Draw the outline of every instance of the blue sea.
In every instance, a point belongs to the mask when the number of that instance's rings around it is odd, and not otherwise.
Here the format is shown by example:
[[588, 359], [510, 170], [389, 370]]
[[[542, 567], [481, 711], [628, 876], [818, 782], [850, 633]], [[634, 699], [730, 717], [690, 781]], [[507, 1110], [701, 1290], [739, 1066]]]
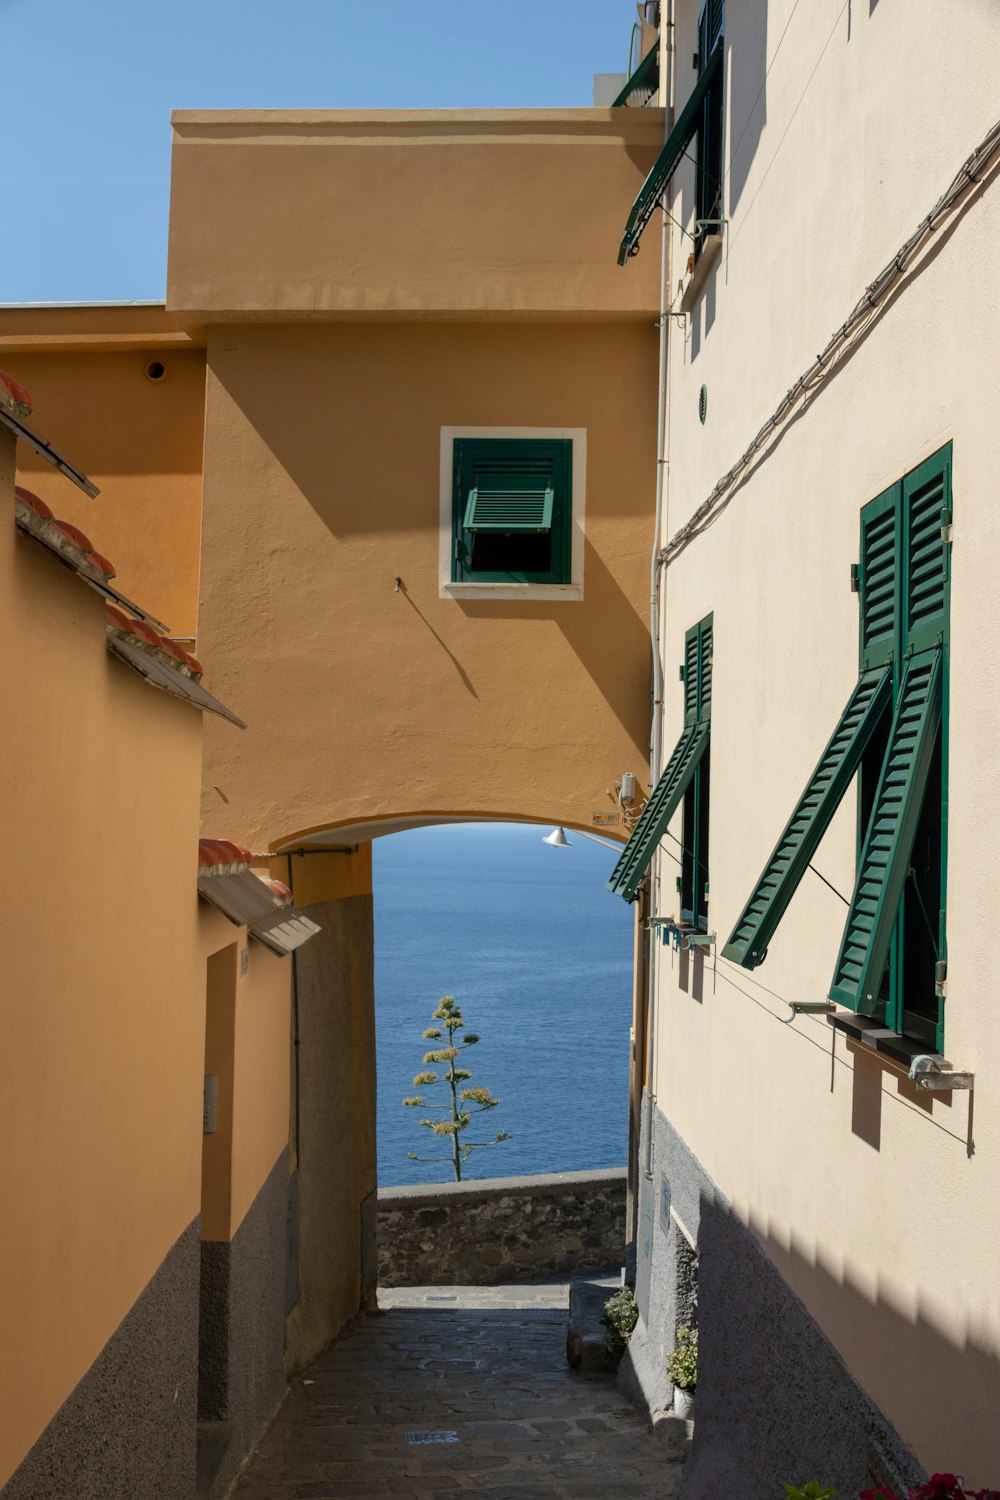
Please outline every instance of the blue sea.
[[[471, 1124], [462, 1139], [490, 1139], [502, 1128], [512, 1139], [470, 1154], [462, 1179], [623, 1166], [627, 1155], [628, 1066], [633, 928], [633, 911], [603, 888], [616, 859], [615, 851], [569, 832], [572, 848], [554, 848], [541, 842], [549, 827], [520, 824], [461, 824], [415, 830], [374, 840], [375, 960], [378, 1087], [378, 1173], [381, 1186], [453, 1180], [450, 1159], [426, 1164], [408, 1160], [407, 1152], [442, 1157], [449, 1144], [418, 1125], [426, 1111], [402, 1106], [426, 1051], [435, 1045], [421, 1037], [442, 995], [455, 995], [469, 1030], [481, 1036], [463, 1061], [474, 1075], [470, 1084], [487, 1086], [503, 1103]], [[419, 1091], [429, 1103], [448, 1096], [444, 1084]]]

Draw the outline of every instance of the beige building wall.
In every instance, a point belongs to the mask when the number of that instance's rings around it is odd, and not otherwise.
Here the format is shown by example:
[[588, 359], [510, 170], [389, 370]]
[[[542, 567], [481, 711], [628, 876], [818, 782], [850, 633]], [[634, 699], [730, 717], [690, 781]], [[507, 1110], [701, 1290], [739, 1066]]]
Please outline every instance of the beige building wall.
[[[92, 1364], [175, 1243], [199, 1213], [201, 1066], [204, 1046], [204, 970], [198, 941], [195, 861], [202, 730], [199, 715], [147, 686], [105, 651], [104, 601], [42, 550], [16, 533], [13, 514], [14, 442], [4, 429], [0, 434], [0, 608], [5, 642], [5, 702], [17, 709], [3, 742], [4, 831], [9, 853], [5, 873], [4, 1044], [0, 1058], [0, 1197], [7, 1207], [8, 1230], [0, 1244], [0, 1294], [5, 1355], [0, 1368], [0, 1484], [5, 1481]], [[65, 514], [71, 487], [63, 480], [56, 511]]]
[[[846, 1361], [848, 1368], [928, 1468], [959, 1471], [977, 1487], [1000, 1475], [1000, 1289], [995, 1251], [1000, 1184], [999, 1035], [994, 1012], [1000, 969], [989, 910], [1000, 879], [994, 835], [1000, 688], [993, 561], [1000, 536], [996, 434], [1000, 201], [989, 177], [943, 230], [826, 383], [783, 430], [710, 528], [673, 561], [664, 577], [665, 757], [683, 722], [677, 673], [686, 629], [714, 610], [709, 927], [718, 937], [711, 961], [689, 965], [658, 947], [655, 1101]], [[722, 259], [688, 322], [671, 325], [667, 540], [703, 501], [978, 144], [996, 116], [996, 14], [984, 3], [947, 15], [923, 0], [908, 6], [853, 6], [853, 16], [780, 4], [726, 8], [726, 233]], [[822, 1016], [783, 1025], [788, 1002], [826, 999], [846, 914], [842, 902], [808, 871], [759, 969], [748, 973], [717, 957], [839, 716], [857, 674], [857, 598], [849, 591], [863, 505], [949, 440], [954, 444], [954, 543], [952, 551], [947, 1057], [976, 1074], [975, 1115], [970, 1095], [919, 1097], [903, 1077], [836, 1038]], [[856, 805], [851, 791], [816, 854], [817, 869], [848, 896], [854, 885]], [[694, 170], [685, 164], [675, 177], [671, 212], [691, 228]], [[674, 913], [676, 864], [658, 857], [656, 912]], [[677, 6], [677, 56], [687, 58], [695, 45], [696, 6]], [[673, 232], [673, 266], [682, 268], [691, 242]], [[699, 389], [707, 388], [707, 421], [698, 424]], [[651, 226], [641, 256], [659, 254]]]

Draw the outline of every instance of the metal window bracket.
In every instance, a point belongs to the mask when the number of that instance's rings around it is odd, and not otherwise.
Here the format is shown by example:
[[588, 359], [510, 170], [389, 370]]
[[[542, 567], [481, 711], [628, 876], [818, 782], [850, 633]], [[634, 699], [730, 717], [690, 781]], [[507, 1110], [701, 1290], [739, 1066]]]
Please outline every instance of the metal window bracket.
[[672, 944], [677, 952], [683, 948], [689, 951], [707, 951], [716, 943], [716, 933], [704, 933], [676, 921], [674, 917], [662, 918], [649, 918], [648, 927], [653, 928], [660, 928], [663, 945]]
[[834, 1012], [836, 1008], [834, 1002], [828, 1001], [807, 1001], [803, 1002], [789, 1001], [790, 1013], [784, 1020], [783, 1024], [791, 1024], [799, 1015], [822, 1014], [828, 1014]]
[[914, 1081], [919, 1090], [926, 1091], [945, 1092], [974, 1089], [975, 1074], [971, 1072], [954, 1070], [951, 1063], [944, 1057], [939, 1054], [922, 1054], [914, 1057], [911, 1061], [908, 1073], [909, 1080]]

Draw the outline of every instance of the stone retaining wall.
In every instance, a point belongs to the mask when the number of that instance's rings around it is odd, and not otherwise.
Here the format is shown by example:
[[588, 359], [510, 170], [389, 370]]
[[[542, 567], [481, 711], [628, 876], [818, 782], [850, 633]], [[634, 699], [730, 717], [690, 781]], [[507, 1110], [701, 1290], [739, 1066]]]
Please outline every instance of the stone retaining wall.
[[378, 1254], [379, 1284], [388, 1287], [412, 1285], [487, 1284], [586, 1270], [617, 1271], [623, 1260], [625, 1234], [626, 1170], [622, 1169], [480, 1180], [460, 1183], [380, 1189], [378, 1196]]

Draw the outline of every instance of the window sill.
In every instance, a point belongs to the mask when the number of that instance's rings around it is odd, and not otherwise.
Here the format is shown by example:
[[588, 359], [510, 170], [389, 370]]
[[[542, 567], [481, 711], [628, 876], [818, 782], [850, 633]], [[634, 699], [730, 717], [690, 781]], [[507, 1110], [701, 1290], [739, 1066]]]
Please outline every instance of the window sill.
[[680, 305], [680, 312], [688, 313], [692, 310], [701, 294], [709, 275], [720, 257], [723, 243], [723, 236], [719, 234], [706, 236], [702, 250], [696, 261], [690, 278], [682, 294]]
[[560, 584], [453, 582], [445, 582], [439, 587], [439, 597], [460, 600], [490, 600], [497, 601], [512, 600], [545, 601], [561, 600], [567, 602], [583, 601], [583, 587], [582, 583]]
[[[973, 1074], [954, 1071], [950, 1062], [941, 1054], [929, 1052], [929, 1044], [894, 1032], [872, 1019], [844, 1009], [827, 1015], [828, 1024], [886, 1060], [903, 1069], [919, 1088], [930, 1091], [947, 1091], [957, 1089], [969, 1089], [972, 1085]], [[926, 1066], [920, 1066], [914, 1071], [915, 1059], [926, 1060]]]

